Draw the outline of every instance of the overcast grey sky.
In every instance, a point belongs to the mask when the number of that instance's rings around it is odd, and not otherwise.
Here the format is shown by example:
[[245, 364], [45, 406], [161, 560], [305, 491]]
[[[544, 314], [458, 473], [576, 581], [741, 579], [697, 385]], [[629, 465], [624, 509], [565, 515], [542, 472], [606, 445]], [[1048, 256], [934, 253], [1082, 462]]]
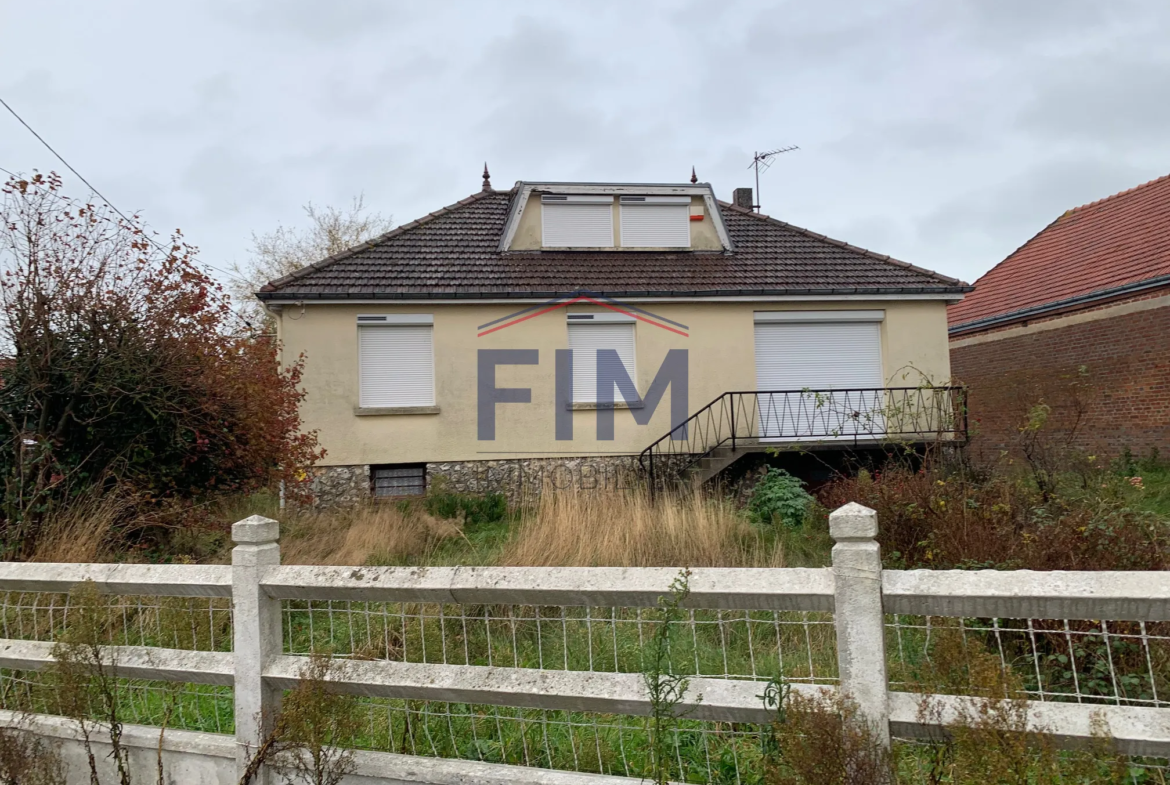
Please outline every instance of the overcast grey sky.
[[[485, 159], [497, 188], [521, 179], [679, 181], [689, 178], [691, 166], [726, 199], [736, 186], [750, 185], [752, 150], [798, 144], [761, 178], [764, 211], [785, 221], [972, 281], [1066, 209], [1170, 172], [1170, 2], [1040, 1], [672, 2], [381, 2], [377, 0], [263, 0], [184, 3], [112, 0], [100, 3], [0, 0], [0, 95], [122, 210], [140, 210], [158, 230], [181, 227], [208, 263], [223, 267], [246, 256], [251, 233], [301, 221], [303, 203], [340, 204], [361, 192], [370, 206], [404, 222], [476, 192]], [[12, 117], [0, 114], [0, 167], [20, 171], [62, 169]]]

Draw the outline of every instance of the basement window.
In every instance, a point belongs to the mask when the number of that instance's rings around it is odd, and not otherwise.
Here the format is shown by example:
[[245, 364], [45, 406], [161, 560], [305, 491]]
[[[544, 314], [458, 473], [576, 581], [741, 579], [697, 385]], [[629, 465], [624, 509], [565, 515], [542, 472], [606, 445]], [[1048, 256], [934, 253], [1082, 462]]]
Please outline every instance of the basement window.
[[371, 475], [373, 487], [373, 495], [377, 498], [387, 498], [424, 495], [426, 490], [426, 464], [397, 464], [371, 467]]

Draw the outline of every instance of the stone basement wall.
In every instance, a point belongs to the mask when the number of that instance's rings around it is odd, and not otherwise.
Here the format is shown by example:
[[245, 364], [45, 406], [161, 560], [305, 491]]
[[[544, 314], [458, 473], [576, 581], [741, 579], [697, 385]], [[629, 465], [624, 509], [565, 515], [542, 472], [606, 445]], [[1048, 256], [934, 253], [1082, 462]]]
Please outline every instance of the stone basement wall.
[[503, 493], [514, 504], [537, 495], [547, 488], [554, 490], [613, 490], [633, 488], [640, 482], [639, 466], [637, 456], [590, 456], [586, 457], [523, 459], [433, 463], [427, 465], [428, 488], [437, 482], [445, 482], [448, 489], [463, 493], [481, 494], [488, 493]]
[[1020, 425], [1026, 420], [1028, 408], [1042, 398], [1054, 409], [1049, 419], [1055, 429], [1067, 429], [1079, 407], [1077, 399], [1084, 401], [1085, 419], [1077, 429], [1074, 445], [1104, 456], [1115, 456], [1127, 448], [1139, 456], [1155, 448], [1164, 456], [1170, 455], [1170, 304], [1130, 303], [1089, 314], [1071, 314], [1002, 333], [1006, 337], [980, 341], [981, 335], [956, 337], [951, 344], [951, 366], [956, 379], [968, 385], [973, 448], [986, 453], [1017, 446]]
[[370, 465], [316, 467], [313, 471], [314, 475], [311, 486], [314, 498], [313, 507], [324, 508], [352, 505], [366, 501], [371, 497]]
[[[546, 487], [556, 490], [615, 490], [635, 487], [640, 480], [637, 456], [589, 456], [584, 457], [498, 460], [432, 463], [427, 464], [427, 487], [443, 483], [448, 490], [471, 494], [504, 493], [511, 504], [518, 503], [526, 496], [536, 496]], [[370, 467], [366, 465], [316, 467], [313, 480], [314, 506], [324, 508], [356, 504], [371, 499]]]

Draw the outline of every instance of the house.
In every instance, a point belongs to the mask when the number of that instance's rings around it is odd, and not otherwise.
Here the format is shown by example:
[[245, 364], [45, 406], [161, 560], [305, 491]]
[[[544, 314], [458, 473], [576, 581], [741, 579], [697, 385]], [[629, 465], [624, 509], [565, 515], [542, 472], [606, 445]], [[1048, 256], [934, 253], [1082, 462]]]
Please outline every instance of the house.
[[974, 442], [990, 449], [1010, 449], [1032, 407], [1046, 406], [1065, 440], [1107, 457], [1128, 448], [1138, 454], [1170, 448], [1170, 175], [1064, 213], [977, 281], [973, 293], [949, 307], [951, 362], [955, 377], [969, 385]]
[[[442, 475], [453, 488], [483, 490], [522, 484], [593, 487], [648, 468], [661, 478], [691, 468], [712, 476], [744, 455], [775, 446], [867, 446], [892, 438], [884, 410], [888, 387], [910, 388], [899, 394], [921, 410], [929, 384], [950, 379], [945, 307], [970, 288], [956, 280], [798, 228], [753, 211], [751, 189], [738, 189], [733, 203], [719, 202], [708, 183], [658, 184], [520, 182], [508, 190], [493, 190], [485, 168], [483, 190], [371, 241], [269, 283], [257, 294], [276, 318], [285, 359], [305, 355], [303, 419], [328, 451], [316, 483], [324, 501], [418, 493]], [[900, 438], [931, 429], [900, 423]]]

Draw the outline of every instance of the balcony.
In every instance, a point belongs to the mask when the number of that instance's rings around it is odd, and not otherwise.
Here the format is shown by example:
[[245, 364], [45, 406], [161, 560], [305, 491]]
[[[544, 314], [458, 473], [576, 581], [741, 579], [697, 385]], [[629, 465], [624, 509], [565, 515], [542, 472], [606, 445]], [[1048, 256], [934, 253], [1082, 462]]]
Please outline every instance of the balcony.
[[850, 449], [898, 444], [918, 446], [933, 443], [965, 443], [967, 436], [966, 388], [957, 386], [726, 392], [641, 452], [639, 460], [652, 488], [664, 487], [673, 480], [696, 476], [701, 483], [709, 480], [747, 454], [773, 450]]

